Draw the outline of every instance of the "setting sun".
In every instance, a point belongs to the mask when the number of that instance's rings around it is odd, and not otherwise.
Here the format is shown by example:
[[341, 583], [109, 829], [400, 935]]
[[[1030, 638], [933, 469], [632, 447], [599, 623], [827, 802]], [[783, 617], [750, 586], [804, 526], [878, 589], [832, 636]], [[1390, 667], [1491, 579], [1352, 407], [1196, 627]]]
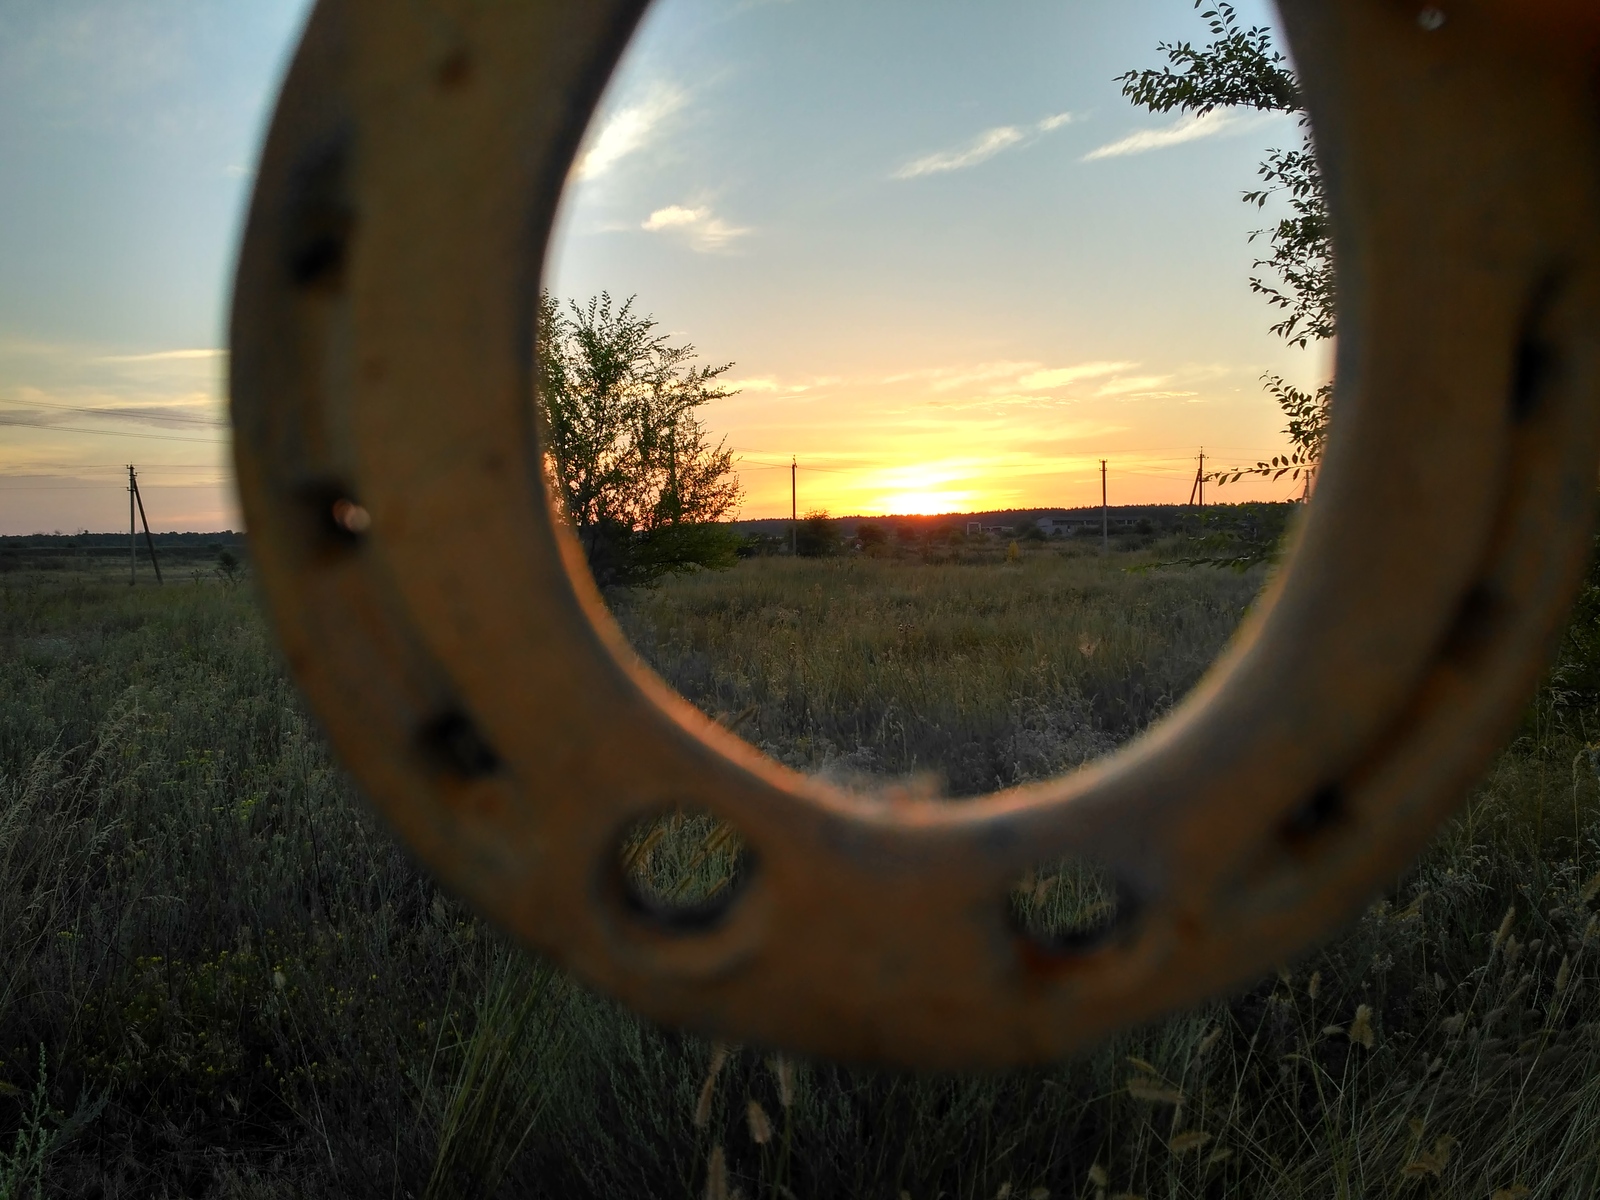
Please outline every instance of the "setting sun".
[[963, 512], [972, 506], [973, 494], [969, 492], [910, 492], [886, 496], [868, 508], [872, 515], [932, 515]]

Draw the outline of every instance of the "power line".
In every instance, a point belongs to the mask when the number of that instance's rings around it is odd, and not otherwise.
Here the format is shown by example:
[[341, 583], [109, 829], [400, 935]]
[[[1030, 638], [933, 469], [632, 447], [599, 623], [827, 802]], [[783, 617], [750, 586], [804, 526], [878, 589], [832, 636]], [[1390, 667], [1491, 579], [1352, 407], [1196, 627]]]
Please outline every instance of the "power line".
[[[48, 485], [27, 485], [21, 486], [0, 484], [0, 492], [43, 491], [84, 490], [106, 491], [111, 490], [123, 490], [121, 485], [109, 483], [100, 484]], [[143, 484], [141, 490], [193, 490], [227, 485], [231, 480], [217, 480], [180, 484]]]
[[[0, 472], [0, 477], [20, 477], [25, 473], [31, 476], [39, 476], [62, 472], [71, 472], [75, 474], [92, 473], [110, 473], [120, 476], [125, 471], [125, 466], [90, 462], [46, 462], [26, 461], [14, 465], [22, 470]], [[192, 463], [161, 464], [157, 469], [164, 473], [193, 471], [216, 472], [219, 468], [214, 464]]]
[[64, 405], [42, 401], [11, 402], [21, 404], [24, 411], [35, 409], [44, 409], [119, 420], [153, 420], [216, 428], [227, 428], [229, 423], [211, 418], [154, 412], [144, 412], [136, 413], [127, 409], [112, 409]]
[[171, 435], [92, 429], [38, 422], [0, 418], [0, 426], [18, 426], [38, 428], [47, 430], [104, 436], [158, 440], [214, 445], [226, 445], [222, 439], [195, 438]]

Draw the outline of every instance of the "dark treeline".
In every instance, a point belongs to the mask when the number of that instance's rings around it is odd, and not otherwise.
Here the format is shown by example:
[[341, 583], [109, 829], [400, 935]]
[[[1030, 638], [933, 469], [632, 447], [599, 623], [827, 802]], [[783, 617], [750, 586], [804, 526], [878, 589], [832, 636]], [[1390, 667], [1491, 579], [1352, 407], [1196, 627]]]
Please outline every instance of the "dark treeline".
[[[60, 533], [0, 536], [0, 572], [23, 570], [100, 570], [128, 560], [130, 544], [128, 533], [79, 533], [69, 535]], [[168, 564], [187, 573], [199, 566], [212, 567], [226, 553], [235, 564], [248, 558], [247, 538], [243, 532], [230, 531], [153, 533], [151, 537], [164, 570]], [[149, 551], [142, 530], [136, 542], [139, 572], [150, 573]]]

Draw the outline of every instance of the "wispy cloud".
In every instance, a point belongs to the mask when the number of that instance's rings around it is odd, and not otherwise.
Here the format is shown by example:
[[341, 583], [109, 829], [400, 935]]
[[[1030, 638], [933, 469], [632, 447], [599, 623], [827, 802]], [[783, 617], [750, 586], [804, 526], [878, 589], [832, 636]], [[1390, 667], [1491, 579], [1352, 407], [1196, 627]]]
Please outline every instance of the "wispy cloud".
[[193, 349], [181, 349], [129, 355], [112, 355], [102, 356], [98, 361], [114, 363], [137, 363], [216, 359], [226, 355], [228, 351], [218, 348], [197, 348]]
[[1099, 147], [1084, 155], [1083, 162], [1143, 154], [1242, 129], [1258, 122], [1235, 113], [1218, 109], [1203, 115], [1187, 115], [1164, 127], [1139, 131]]
[[1072, 122], [1075, 117], [1070, 113], [1058, 113], [1027, 126], [1005, 125], [989, 129], [962, 146], [929, 154], [905, 164], [894, 172], [893, 178], [905, 180], [972, 168], [1011, 148], [1031, 142]]
[[770, 377], [759, 377], [747, 379], [725, 380], [725, 385], [730, 389], [745, 392], [777, 394], [788, 390], [775, 379]]
[[1067, 389], [1080, 382], [1114, 376], [1120, 372], [1136, 368], [1140, 364], [1123, 361], [1093, 361], [1061, 367], [1051, 367], [1036, 361], [1001, 360], [958, 367], [927, 368], [886, 376], [881, 382], [889, 384], [924, 380], [935, 393], [942, 393], [959, 390], [974, 391], [990, 397], [1020, 400], [1038, 393]]
[[692, 208], [679, 205], [671, 205], [654, 211], [639, 227], [646, 231], [676, 233], [684, 237], [694, 249], [707, 252], [724, 249], [733, 241], [751, 232], [748, 227], [734, 226], [714, 214], [709, 205]]
[[1132, 368], [1139, 364], [1126, 362], [1090, 362], [1063, 368], [1053, 368], [1034, 371], [1020, 377], [1015, 385], [1023, 391], [1038, 391], [1051, 390], [1069, 386], [1082, 380], [1099, 378]]
[[1193, 389], [1198, 383], [1232, 374], [1234, 369], [1222, 364], [1189, 364], [1168, 373], [1137, 373], [1142, 364], [1132, 360], [1094, 360], [1056, 367], [1038, 361], [998, 360], [906, 370], [887, 375], [846, 378], [831, 376], [784, 378], [769, 374], [726, 380], [728, 386], [754, 400], [781, 399], [826, 400], [840, 395], [899, 394], [904, 401], [872, 400], [873, 411], [879, 414], [893, 413], [900, 422], [913, 422], [931, 410], [946, 413], [987, 413], [998, 417], [1020, 411], [1059, 411], [1096, 401], [1194, 400], [1204, 394]]
[[1119, 377], [1109, 380], [1096, 390], [1096, 395], [1102, 397], [1135, 396], [1144, 396], [1153, 395], [1155, 390], [1171, 380], [1172, 376], [1168, 375], [1150, 376]]
[[1088, 402], [1185, 400], [1197, 403], [1204, 395], [1192, 389], [1196, 383], [1231, 373], [1231, 369], [1221, 365], [1189, 365], [1169, 374], [1134, 374], [1142, 364], [1133, 361], [1097, 360], [1055, 367], [1037, 361], [999, 361], [907, 371], [876, 379], [878, 385], [923, 384], [931, 396], [918, 402], [923, 410], [987, 414], [998, 419], [1024, 410], [1033, 412], [1062, 411]]
[[648, 231], [656, 231], [692, 225], [701, 221], [707, 209], [689, 209], [681, 206], [673, 205], [654, 211], [641, 226]]
[[928, 175], [960, 170], [975, 166], [1025, 139], [1023, 132], [1015, 126], [1001, 126], [989, 130], [961, 148], [933, 153], [908, 163], [895, 172], [896, 179], [912, 179]]
[[844, 381], [838, 376], [817, 377], [805, 382], [787, 382], [771, 376], [724, 380], [728, 388], [739, 392], [760, 394], [797, 396], [819, 389], [824, 389], [838, 386]]
[[659, 84], [647, 90], [641, 98], [607, 115], [581, 152], [572, 173], [575, 180], [591, 180], [603, 175], [623, 159], [644, 147], [661, 124], [684, 107], [689, 97], [681, 88], [667, 84]]
[[228, 423], [218, 413], [211, 397], [202, 391], [184, 395], [131, 401], [104, 393], [83, 389], [63, 394], [29, 386], [21, 386], [0, 397], [0, 424], [55, 425], [93, 421], [128, 422], [161, 426], [224, 429]]
[[946, 391], [998, 379], [1013, 380], [1026, 371], [1038, 368], [1041, 364], [1034, 362], [1016, 362], [1003, 360], [966, 366], [926, 368], [900, 372], [885, 377], [880, 381], [886, 385], [912, 381], [929, 381], [934, 391]]

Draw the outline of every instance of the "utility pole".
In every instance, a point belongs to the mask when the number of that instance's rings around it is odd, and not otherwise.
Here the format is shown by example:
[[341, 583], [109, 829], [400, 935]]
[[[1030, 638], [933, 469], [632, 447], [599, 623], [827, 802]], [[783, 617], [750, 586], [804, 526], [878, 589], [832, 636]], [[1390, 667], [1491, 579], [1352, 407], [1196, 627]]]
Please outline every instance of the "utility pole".
[[1204, 507], [1204, 462], [1206, 457], [1202, 448], [1199, 455], [1197, 473], [1191, 491], [1189, 502], [1192, 505], [1196, 504], [1197, 498], [1199, 507]]
[[143, 524], [145, 538], [158, 584], [164, 583], [145, 511], [142, 504], [142, 496], [138, 487], [135, 467], [131, 463], [128, 467], [129, 479], [128, 485], [130, 521], [130, 587], [135, 583], [137, 551], [137, 533], [135, 523], [135, 508], [136, 504], [138, 518]]
[[133, 464], [128, 464], [128, 481], [130, 536], [130, 586], [135, 585], [136, 575], [136, 549], [137, 545], [135, 521], [135, 499], [134, 486], [135, 472]]
[[1107, 479], [1107, 460], [1101, 459], [1100, 463], [1102, 482], [1102, 528], [1103, 554], [1109, 554], [1109, 529]]
[[792, 556], [797, 556], [797, 457], [792, 456], [791, 471], [791, 552]]
[[164, 583], [161, 573], [157, 556], [145, 511], [142, 504], [142, 494], [138, 487], [136, 475], [130, 468], [132, 479], [133, 494], [138, 506], [139, 515], [143, 528], [146, 542], [158, 584]]

